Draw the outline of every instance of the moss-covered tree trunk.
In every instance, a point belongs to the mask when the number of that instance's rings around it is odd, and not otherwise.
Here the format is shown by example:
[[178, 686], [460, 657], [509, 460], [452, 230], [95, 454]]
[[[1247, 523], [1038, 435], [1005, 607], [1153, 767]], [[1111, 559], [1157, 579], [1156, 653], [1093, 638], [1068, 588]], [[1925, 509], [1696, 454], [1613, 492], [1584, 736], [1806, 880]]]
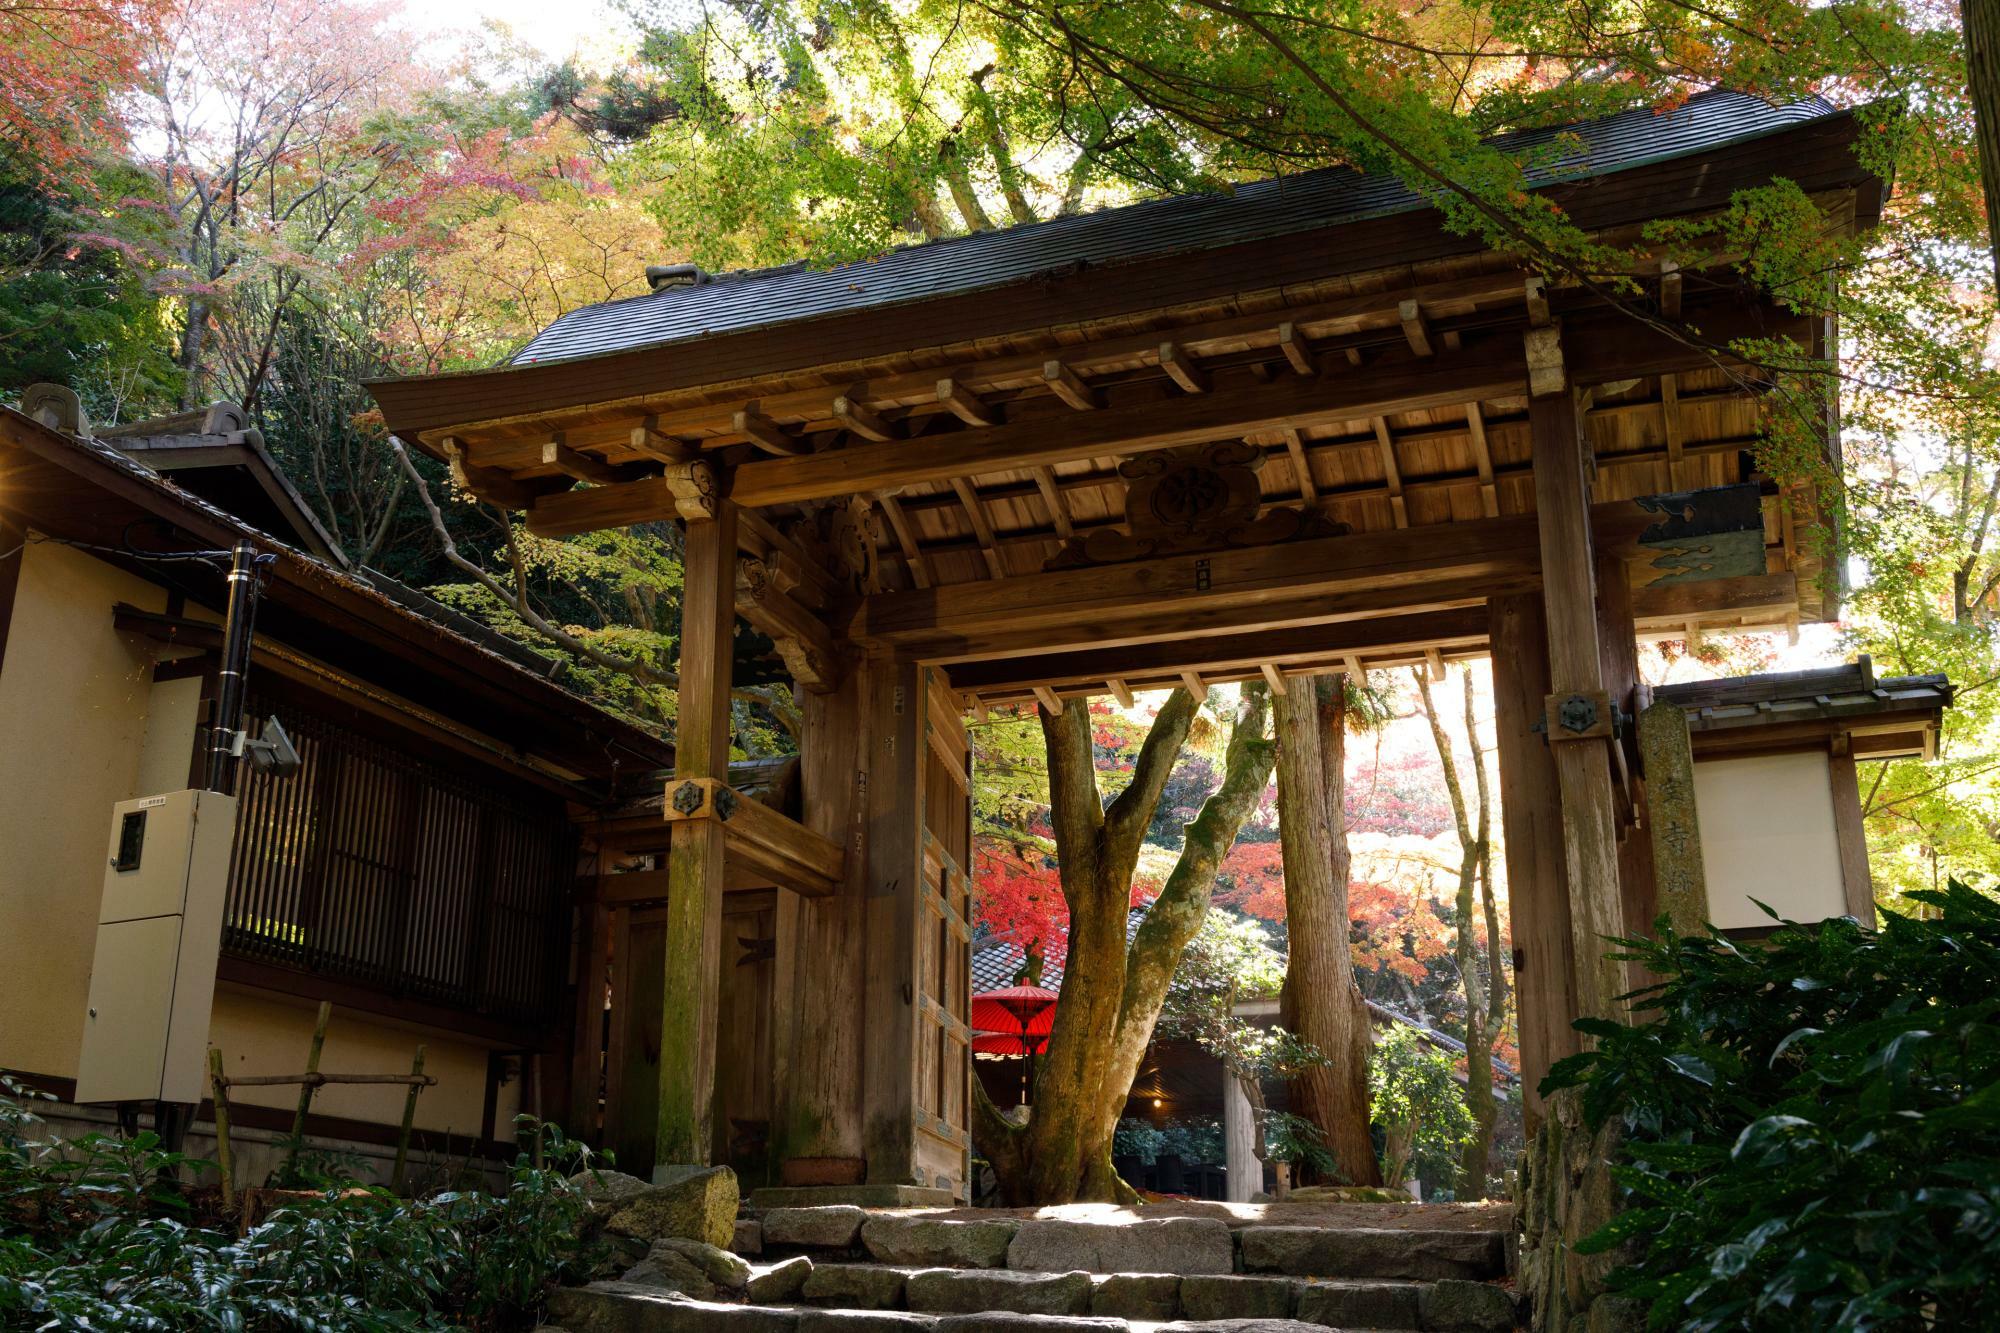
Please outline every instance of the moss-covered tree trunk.
[[1188, 828], [1182, 854], [1128, 946], [1126, 934], [1132, 880], [1143, 835], [1195, 717], [1195, 701], [1183, 690], [1172, 691], [1141, 748], [1129, 787], [1106, 806], [1098, 791], [1088, 711], [1080, 706], [1041, 716], [1050, 772], [1051, 817], [1070, 922], [1067, 958], [1054, 1025], [1037, 1077], [1033, 1114], [1025, 1127], [1006, 1120], [975, 1084], [975, 1144], [993, 1166], [1009, 1203], [1038, 1205], [1135, 1198], [1110, 1166], [1112, 1135], [1149, 1042], [1175, 968], [1206, 913], [1219, 864], [1269, 781], [1274, 756], [1267, 731], [1268, 698], [1260, 686], [1245, 686], [1229, 743], [1223, 779]]
[[1347, 1183], [1376, 1186], [1382, 1179], [1371, 1136], [1367, 1074], [1371, 1040], [1367, 1010], [1353, 975], [1348, 897], [1350, 858], [1344, 814], [1345, 690], [1339, 675], [1294, 681], [1276, 704], [1278, 803], [1290, 952], [1281, 1008], [1287, 1028], [1327, 1058], [1292, 1081], [1293, 1111], [1314, 1122]]

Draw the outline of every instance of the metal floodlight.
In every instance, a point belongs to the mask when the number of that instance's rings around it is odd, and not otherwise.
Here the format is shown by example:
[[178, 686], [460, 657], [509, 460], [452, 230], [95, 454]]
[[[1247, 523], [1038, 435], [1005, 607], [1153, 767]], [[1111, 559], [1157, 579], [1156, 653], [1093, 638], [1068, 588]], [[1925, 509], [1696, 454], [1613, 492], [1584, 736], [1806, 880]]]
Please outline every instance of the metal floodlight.
[[259, 737], [251, 740], [246, 731], [235, 732], [230, 753], [239, 758], [247, 756], [256, 769], [282, 777], [294, 774], [302, 767], [301, 757], [278, 719], [273, 715], [266, 719]]

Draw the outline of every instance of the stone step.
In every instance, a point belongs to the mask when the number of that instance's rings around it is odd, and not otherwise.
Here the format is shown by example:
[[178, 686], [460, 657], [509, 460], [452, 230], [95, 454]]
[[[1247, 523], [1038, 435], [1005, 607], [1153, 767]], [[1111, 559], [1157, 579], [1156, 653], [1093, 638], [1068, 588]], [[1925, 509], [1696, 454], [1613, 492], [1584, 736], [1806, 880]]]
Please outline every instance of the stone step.
[[1451, 1329], [1474, 1333], [1503, 1333], [1515, 1325], [1515, 1299], [1506, 1288], [1467, 1280], [1312, 1279], [1281, 1275], [1036, 1273], [1010, 1270], [915, 1268], [876, 1264], [822, 1262], [784, 1299], [810, 1305], [855, 1310], [901, 1310], [934, 1314], [992, 1311], [1113, 1317], [1136, 1321], [1181, 1319], [1296, 1318], [1323, 1327], [1362, 1326], [1383, 1329]]
[[1480, 1281], [1504, 1277], [1507, 1272], [1507, 1236], [1497, 1231], [1334, 1228], [1295, 1226], [1256, 1226], [1242, 1229], [1238, 1242], [1242, 1269], [1252, 1273], [1278, 1273], [1296, 1276], [1426, 1280], [1453, 1279]]
[[1035, 1272], [1158, 1273], [1226, 1275], [1236, 1271], [1301, 1276], [1420, 1280], [1446, 1279], [1487, 1280], [1507, 1274], [1507, 1235], [1499, 1230], [1253, 1225], [1234, 1231], [1218, 1217], [1125, 1218], [1110, 1222], [999, 1217], [979, 1220], [874, 1214], [851, 1205], [767, 1209], [739, 1233], [737, 1246], [746, 1252], [861, 1257], [893, 1266], [1005, 1269]]
[[[1277, 1317], [1215, 1320], [1130, 1320], [1114, 1317], [982, 1311], [943, 1314], [744, 1305], [697, 1301], [654, 1289], [614, 1282], [599, 1282], [586, 1287], [561, 1289], [551, 1295], [546, 1333], [958, 1333], [1330, 1333], [1327, 1325]], [[1378, 1333], [1361, 1326], [1348, 1326], [1343, 1333]]]

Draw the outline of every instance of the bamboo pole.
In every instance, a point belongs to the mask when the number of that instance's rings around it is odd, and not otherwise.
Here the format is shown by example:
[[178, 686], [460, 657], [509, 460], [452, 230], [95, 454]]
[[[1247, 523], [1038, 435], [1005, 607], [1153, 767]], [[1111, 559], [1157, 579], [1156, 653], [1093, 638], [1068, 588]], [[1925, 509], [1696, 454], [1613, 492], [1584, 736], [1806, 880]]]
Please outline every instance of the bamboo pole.
[[322, 1073], [316, 1071], [305, 1074], [237, 1077], [228, 1079], [229, 1086], [284, 1086], [300, 1084], [315, 1088], [331, 1084], [382, 1084], [435, 1086], [438, 1080], [433, 1076], [398, 1074], [356, 1074]]
[[429, 1082], [423, 1075], [425, 1045], [419, 1044], [416, 1049], [397, 1144], [397, 1149], [391, 1184], [392, 1192], [400, 1194], [404, 1189], [409, 1142], [411, 1137], [417, 1099], [423, 1087]]
[[323, 1000], [318, 1007], [315, 1027], [307, 1060], [307, 1079], [303, 1081], [292, 1127], [286, 1162], [286, 1176], [290, 1176], [294, 1171], [298, 1154], [303, 1144], [306, 1123], [315, 1088], [319, 1085], [319, 1080], [312, 1078], [317, 1072], [330, 1020], [332, 1005]]
[[217, 1160], [224, 1212], [235, 1212], [235, 1198], [227, 1087], [222, 1053], [219, 1048], [210, 1046], [209, 1055]]

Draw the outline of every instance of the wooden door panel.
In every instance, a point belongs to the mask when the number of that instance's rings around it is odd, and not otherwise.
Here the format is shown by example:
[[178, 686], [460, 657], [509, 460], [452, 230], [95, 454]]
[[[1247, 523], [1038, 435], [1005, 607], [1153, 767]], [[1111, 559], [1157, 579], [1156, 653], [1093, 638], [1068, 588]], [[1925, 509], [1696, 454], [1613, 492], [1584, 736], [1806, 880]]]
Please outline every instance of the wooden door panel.
[[947, 1181], [960, 1194], [966, 1193], [971, 1151], [970, 1126], [971, 1031], [969, 1017], [971, 896], [965, 868], [970, 860], [970, 754], [956, 699], [935, 672], [930, 682], [925, 720], [926, 741], [923, 785], [925, 829], [915, 963], [918, 984], [919, 1057], [914, 1075], [918, 1167], [927, 1182]]

